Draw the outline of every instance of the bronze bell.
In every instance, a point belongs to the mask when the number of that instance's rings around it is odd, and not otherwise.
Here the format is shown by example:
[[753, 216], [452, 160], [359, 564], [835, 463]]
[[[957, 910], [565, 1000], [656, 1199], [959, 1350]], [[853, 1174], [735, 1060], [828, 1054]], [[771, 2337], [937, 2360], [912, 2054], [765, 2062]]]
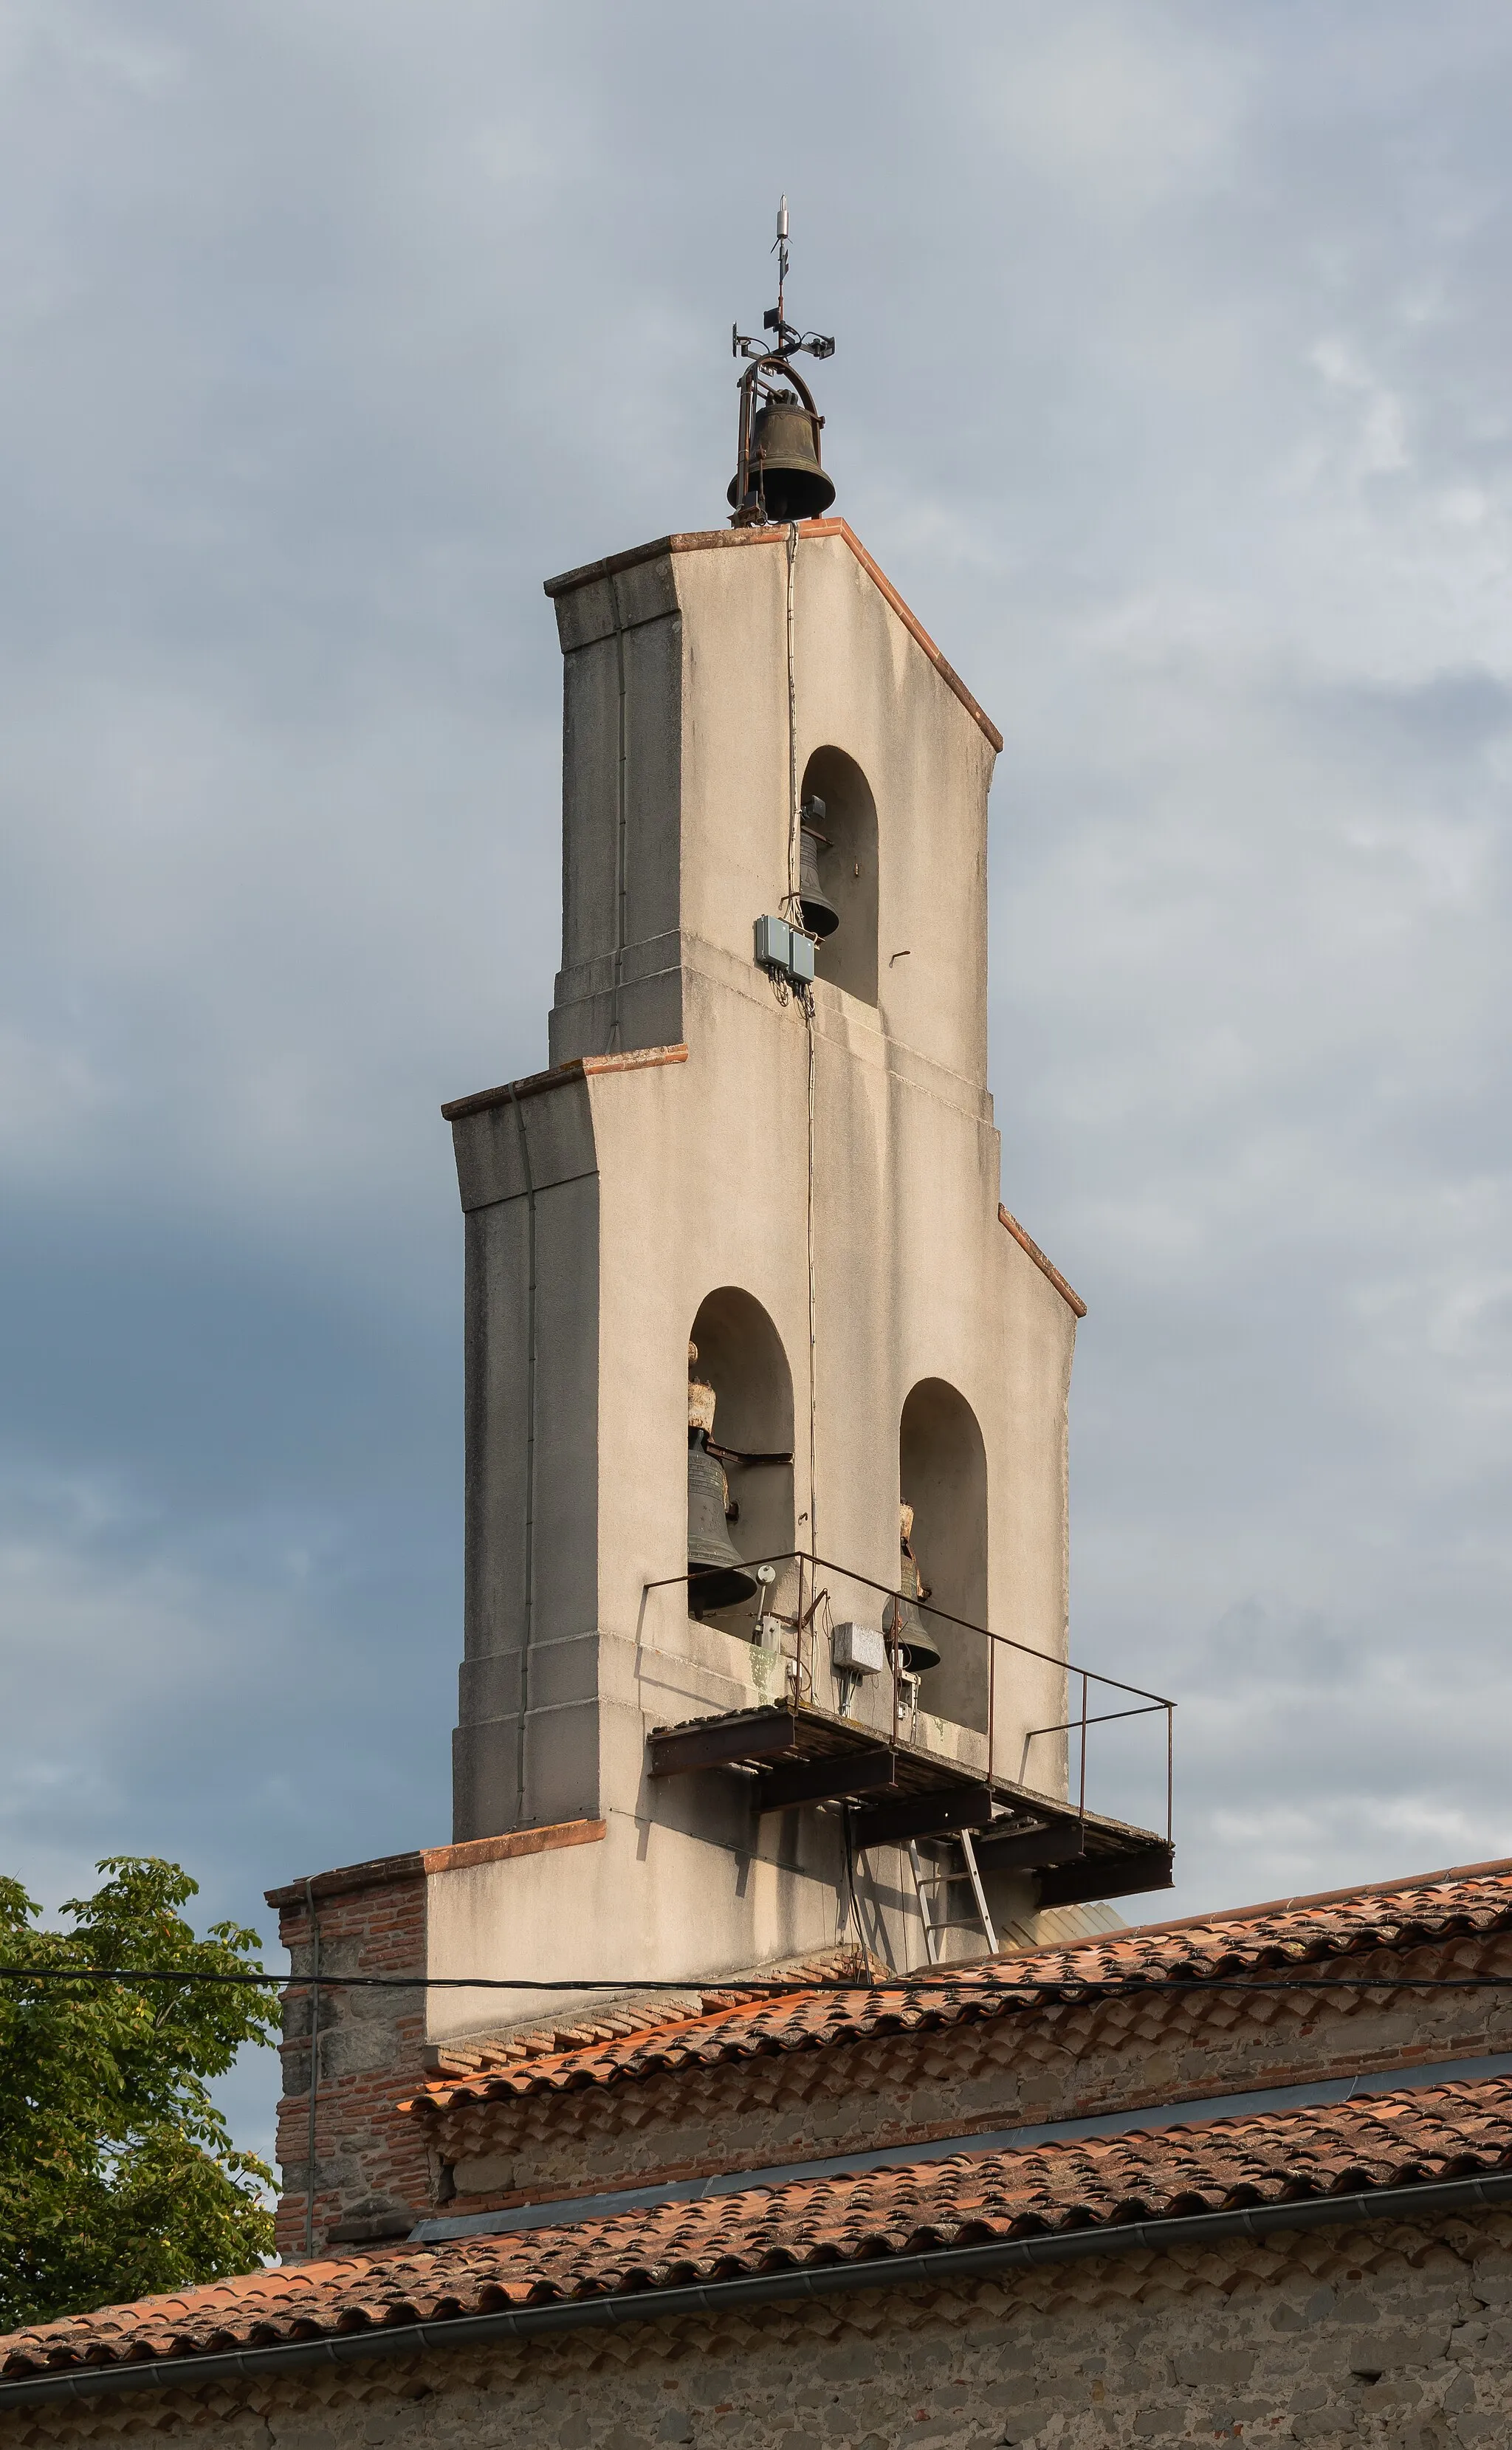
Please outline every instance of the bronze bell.
[[728, 1495], [727, 1477], [717, 1458], [708, 1452], [704, 1431], [694, 1429], [689, 1436], [688, 1554], [689, 1605], [698, 1613], [722, 1611], [752, 1597], [758, 1585], [733, 1546], [727, 1531]]
[[888, 1601], [884, 1613], [884, 1629], [887, 1636], [889, 1656], [897, 1656], [905, 1674], [921, 1675], [940, 1663], [941, 1654], [934, 1638], [921, 1618], [917, 1603], [928, 1597], [911, 1546], [913, 1507], [905, 1503], [900, 1505], [900, 1588], [904, 1597]]
[[699, 1614], [721, 1611], [752, 1598], [757, 1588], [756, 1578], [746, 1566], [730, 1541], [727, 1526], [731, 1512], [726, 1473], [717, 1457], [708, 1451], [708, 1439], [713, 1425], [714, 1390], [692, 1374], [698, 1350], [689, 1344], [688, 1507], [688, 1561], [689, 1607]]
[[800, 904], [804, 930], [823, 942], [840, 925], [840, 914], [824, 891], [819, 876], [818, 852], [821, 843], [827, 846], [827, 839], [819, 828], [825, 815], [824, 803], [814, 797], [804, 804], [800, 838]]
[[[836, 488], [822, 467], [819, 451], [820, 418], [806, 408], [794, 392], [780, 389], [770, 395], [752, 419], [749, 460], [751, 482], [759, 487], [768, 520], [785, 522], [821, 516], [834, 501]], [[727, 499], [735, 509], [741, 482], [738, 473], [727, 489]]]

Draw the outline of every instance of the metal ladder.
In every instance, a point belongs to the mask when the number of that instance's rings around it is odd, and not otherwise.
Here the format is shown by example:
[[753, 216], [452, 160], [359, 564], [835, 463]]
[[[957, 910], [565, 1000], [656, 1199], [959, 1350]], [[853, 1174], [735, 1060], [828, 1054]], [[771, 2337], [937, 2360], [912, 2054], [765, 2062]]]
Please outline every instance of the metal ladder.
[[[983, 1938], [987, 1954], [996, 1954], [998, 1946], [970, 1831], [962, 1830], [953, 1839], [934, 1841], [947, 1849], [947, 1858], [927, 1865], [921, 1860], [918, 1839], [909, 1839], [907, 1847], [929, 1965], [939, 1964], [943, 1938], [949, 1931], [970, 1931]], [[969, 1885], [976, 1913], [954, 1916], [950, 1912], [950, 1891]], [[963, 1864], [957, 1869], [948, 1861], [948, 1849], [959, 1846]]]

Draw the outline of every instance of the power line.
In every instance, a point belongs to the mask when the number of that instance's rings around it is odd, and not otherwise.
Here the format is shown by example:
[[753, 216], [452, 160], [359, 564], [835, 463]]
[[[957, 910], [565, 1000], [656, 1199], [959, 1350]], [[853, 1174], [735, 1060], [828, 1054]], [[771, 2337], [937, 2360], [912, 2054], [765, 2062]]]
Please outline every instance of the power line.
[[[953, 1989], [952, 1973], [939, 1969], [888, 1981], [823, 1978], [795, 1983], [691, 1978], [680, 1981], [564, 1976], [549, 1979], [467, 1975], [297, 1974], [246, 1970], [222, 1973], [186, 1970], [0, 1966], [0, 1979], [28, 1983], [105, 1981], [143, 1984], [251, 1986], [300, 1992], [360, 1988], [401, 1991], [461, 1990], [554, 1994], [591, 1993], [630, 1997], [654, 1993], [730, 1999], [732, 2007], [755, 1998], [774, 2000], [820, 1993], [863, 1999], [898, 1996], [930, 1999]], [[1024, 1980], [981, 1976], [963, 1965], [954, 1983], [988, 1999], [1003, 1996], [1057, 2003], [1199, 1993], [1371, 1992], [1512, 1989], [1512, 1974], [1278, 1976], [1271, 1979], [1218, 1975], [1104, 1981], [1093, 1976]]]

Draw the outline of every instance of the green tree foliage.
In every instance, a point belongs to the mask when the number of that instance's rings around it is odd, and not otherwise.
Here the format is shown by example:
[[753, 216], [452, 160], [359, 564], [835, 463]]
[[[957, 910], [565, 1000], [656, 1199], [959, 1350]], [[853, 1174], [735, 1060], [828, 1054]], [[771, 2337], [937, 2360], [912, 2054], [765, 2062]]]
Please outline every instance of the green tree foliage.
[[[244, 2041], [270, 2042], [278, 2010], [267, 1993], [249, 1985], [31, 1981], [26, 1977], [0, 1979], [0, 2331], [255, 2268], [272, 2249], [272, 2217], [265, 2201], [272, 2173], [261, 2160], [236, 2150], [206, 2082], [226, 2071]], [[0, 1877], [0, 1963], [35, 1970], [86, 1967], [223, 1974], [257, 1969], [257, 1933], [224, 1922], [199, 1939], [179, 1911], [198, 1886], [179, 1866], [153, 1858], [110, 1857], [96, 1866], [106, 1879], [92, 1897], [68, 1901], [69, 1932], [39, 1930], [37, 1907], [16, 1881]]]

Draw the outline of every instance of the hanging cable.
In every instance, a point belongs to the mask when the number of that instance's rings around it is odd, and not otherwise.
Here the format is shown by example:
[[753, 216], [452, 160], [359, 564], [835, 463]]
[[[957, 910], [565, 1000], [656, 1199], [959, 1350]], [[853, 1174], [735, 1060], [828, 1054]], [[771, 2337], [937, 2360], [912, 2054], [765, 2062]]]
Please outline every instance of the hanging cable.
[[[1262, 1976], [1214, 1974], [1134, 1976], [1071, 1974], [1016, 1979], [1008, 1970], [1009, 1955], [910, 1972], [892, 1978], [825, 1976], [777, 1980], [698, 1974], [677, 1978], [617, 1976], [498, 1977], [478, 1974], [437, 1975], [320, 1974], [321, 1993], [337, 1990], [456, 1991], [540, 1993], [700, 1994], [715, 2001], [785, 2000], [820, 1993], [863, 1998], [908, 1994], [928, 2000], [943, 1992], [951, 2008], [1001, 1998], [1051, 2005], [1075, 2005], [1129, 1997], [1154, 1999], [1173, 1994], [1388, 1993], [1512, 1991], [1512, 1974], [1429, 1975], [1404, 1970], [1388, 1975], [1300, 1975], [1283, 1971]], [[256, 1987], [293, 1993], [313, 1985], [312, 1975], [250, 1970], [227, 1973], [132, 1968], [0, 1965], [0, 1979], [29, 1985], [54, 1982], [113, 1982], [147, 1985]]]
[[809, 1544], [811, 1554], [811, 1585], [817, 1578], [817, 1368], [815, 1206], [815, 1149], [816, 1128], [814, 1004], [811, 987], [802, 991], [806, 1039], [806, 1246], [808, 1356], [808, 1484]]
[[309, 2054], [306, 2182], [304, 2210], [304, 2251], [307, 2258], [313, 2253], [317, 2139], [317, 2114], [319, 2073], [320, 1986], [320, 1932], [310, 1876], [303, 1881], [312, 1956], [309, 1993]]
[[616, 848], [612, 1019], [607, 1052], [618, 1053], [622, 1046], [621, 1012], [627, 933], [628, 869], [627, 680], [624, 626], [616, 581], [611, 574], [610, 587], [614, 624], [617, 686]]
[[523, 1530], [523, 1617], [517, 1707], [516, 1767], [517, 1810], [522, 1820], [528, 1819], [526, 1790], [527, 1769], [527, 1713], [529, 1704], [531, 1652], [533, 1636], [533, 1543], [535, 1498], [535, 1429], [537, 1354], [537, 1237], [536, 1196], [527, 1132], [517, 1090], [512, 1081], [509, 1089], [516, 1122], [525, 1189], [527, 1218], [527, 1344], [525, 1517]]
[[793, 918], [798, 912], [801, 878], [801, 815], [797, 754], [795, 639], [795, 573], [800, 529], [795, 520], [788, 525], [786, 547], [786, 656], [788, 747], [788, 881], [786, 916]]

